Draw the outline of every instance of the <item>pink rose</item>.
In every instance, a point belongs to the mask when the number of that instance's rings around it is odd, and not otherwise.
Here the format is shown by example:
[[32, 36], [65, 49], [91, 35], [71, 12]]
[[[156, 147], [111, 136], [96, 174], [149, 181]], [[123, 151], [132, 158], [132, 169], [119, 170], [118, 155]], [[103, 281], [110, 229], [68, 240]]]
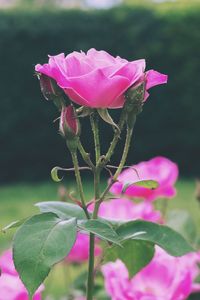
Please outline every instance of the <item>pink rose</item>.
[[[0, 300], [28, 300], [28, 293], [26, 289], [20, 279], [16, 270], [15, 269], [14, 264], [12, 258], [12, 250], [8, 250], [4, 252], [0, 258], [0, 268], [2, 273], [0, 277]], [[41, 293], [44, 289], [44, 288], [43, 284], [36, 292], [33, 298], [33, 300], [41, 300]]]
[[125, 300], [129, 299], [136, 300], [184, 300], [193, 292], [200, 290], [200, 284], [195, 283], [195, 280], [199, 274], [198, 264], [200, 261], [200, 257], [198, 253], [194, 253], [188, 254], [182, 257], [173, 257], [169, 255], [159, 247], [156, 247], [156, 253], [153, 259], [150, 263], [131, 279], [129, 279], [128, 271], [123, 263], [119, 260], [113, 263], [108, 263], [101, 268], [105, 279], [105, 288], [112, 300]]
[[[89, 256], [89, 236], [86, 234], [80, 233], [79, 232], [75, 243], [72, 249], [69, 254], [66, 258], [66, 261], [79, 263], [87, 261]], [[95, 256], [97, 256], [101, 254], [101, 249], [96, 242], [95, 247]]]
[[[130, 62], [118, 56], [114, 57], [104, 51], [98, 51], [94, 49], [90, 49], [87, 53], [81, 52], [74, 52], [66, 56], [63, 53], [55, 56], [49, 56], [49, 63], [42, 65], [38, 64], [35, 66], [35, 70], [40, 73], [44, 74], [55, 80], [71, 100], [80, 105], [95, 108], [118, 108], [123, 107], [125, 99], [124, 98], [124, 94], [128, 88], [135, 86], [145, 80], [146, 82], [146, 90], [158, 84], [163, 84], [167, 82], [167, 76], [152, 70], [145, 73], [145, 60], [143, 59]], [[145, 99], [149, 96], [146, 91]]]
[[160, 197], [170, 198], [176, 195], [176, 190], [174, 186], [178, 177], [178, 168], [176, 164], [168, 159], [164, 157], [156, 157], [148, 161], [142, 162], [133, 166], [138, 172], [131, 168], [127, 169], [120, 174], [118, 178], [118, 182], [117, 182], [112, 186], [110, 191], [114, 194], [121, 194], [124, 186], [129, 183], [133, 183], [142, 180], [154, 180], [159, 183], [159, 187], [154, 190], [134, 185], [131, 185], [126, 189], [125, 194], [130, 197], [141, 198], [149, 200], [154, 200]]
[[161, 220], [161, 213], [158, 211], [154, 210], [153, 206], [150, 202], [134, 203], [133, 201], [126, 199], [115, 199], [107, 201], [106, 201], [101, 204], [99, 211], [99, 216], [105, 218], [106, 218], [117, 221], [127, 221], [132, 220], [141, 219], [154, 222], [160, 222]]

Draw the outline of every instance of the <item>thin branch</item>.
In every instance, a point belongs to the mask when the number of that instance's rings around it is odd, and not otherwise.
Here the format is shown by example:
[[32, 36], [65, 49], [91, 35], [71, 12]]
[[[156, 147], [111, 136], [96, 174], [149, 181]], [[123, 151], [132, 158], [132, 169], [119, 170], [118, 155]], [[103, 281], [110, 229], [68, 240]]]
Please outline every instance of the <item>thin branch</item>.
[[[126, 168], [130, 168], [130, 169], [134, 170], [138, 177], [139, 180], [140, 178], [139, 174], [137, 170], [137, 169], [132, 166], [128, 165], [124, 165], [122, 169]], [[110, 165], [105, 166], [108, 168], [114, 169], [118, 169], [118, 167], [116, 166]]]
[[94, 112], [92, 115], [91, 113], [90, 120], [92, 129], [94, 138], [95, 149], [96, 163], [97, 164], [99, 160], [100, 156], [100, 147], [99, 130], [98, 121], [98, 117]]
[[108, 169], [110, 168], [105, 167], [104, 168], [109, 174], [111, 178], [113, 177], [113, 173]]
[[[57, 167], [58, 170], [63, 171], [75, 171], [75, 168], [65, 168]], [[81, 170], [93, 170], [89, 167], [85, 166], [81, 167], [78, 167], [80, 171]]]
[[82, 207], [85, 213], [87, 218], [90, 219], [90, 216], [87, 210], [86, 205], [85, 197], [83, 189], [82, 182], [79, 170], [78, 160], [77, 157], [77, 153], [72, 151], [71, 150], [72, 159], [75, 170], [75, 175], [77, 183], [77, 185], [79, 192], [82, 205]]
[[92, 162], [90, 158], [90, 154], [86, 152], [82, 144], [81, 145], [81, 141], [79, 139], [78, 145], [78, 149], [83, 159], [88, 165], [91, 169], [91, 170], [95, 170], [93, 169], [95, 168], [93, 163]]

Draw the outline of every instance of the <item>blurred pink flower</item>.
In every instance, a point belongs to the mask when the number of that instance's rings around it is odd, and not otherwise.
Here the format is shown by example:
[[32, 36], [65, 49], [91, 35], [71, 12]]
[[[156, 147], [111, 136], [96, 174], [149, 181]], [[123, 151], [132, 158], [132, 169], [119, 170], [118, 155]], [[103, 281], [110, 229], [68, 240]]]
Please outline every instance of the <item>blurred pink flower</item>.
[[[88, 261], [87, 260], [89, 256], [89, 236], [85, 234], [81, 233], [78, 233], [76, 241], [72, 249], [69, 254], [66, 258], [66, 261], [80, 263], [86, 261]], [[95, 248], [95, 256], [96, 256], [100, 255], [101, 251], [100, 245], [99, 247], [96, 241]]]
[[197, 265], [200, 261], [200, 255], [197, 253], [188, 254], [182, 257], [173, 257], [169, 255], [157, 246], [155, 256], [148, 266], [143, 269], [131, 279], [129, 279], [128, 271], [123, 263], [119, 260], [113, 263], [112, 262], [108, 263], [101, 268], [105, 279], [105, 287], [108, 294], [112, 300], [184, 300], [193, 292], [200, 291], [200, 284], [194, 283], [194, 281], [199, 274], [199, 270]]
[[106, 201], [101, 204], [99, 211], [99, 216], [117, 221], [125, 221], [139, 219], [143, 219], [149, 221], [156, 222], [160, 222], [161, 220], [161, 213], [158, 211], [154, 210], [154, 209], [153, 205], [149, 202], [145, 201], [141, 203], [132, 203], [134, 202], [128, 199], [114, 199], [112, 200]]
[[[1, 275], [0, 280], [0, 300], [28, 300], [28, 294], [26, 290], [19, 277], [4, 273], [4, 274]], [[41, 300], [41, 289], [36, 292], [34, 298], [33, 296], [33, 300]]]
[[0, 257], [0, 268], [2, 273], [6, 273], [11, 275], [15, 275], [18, 276], [18, 274], [15, 268], [13, 261], [12, 255], [12, 251], [10, 250], [6, 250]]
[[[39, 64], [35, 65], [35, 70], [40, 73], [44, 74], [54, 79], [57, 83], [64, 91], [68, 95], [71, 100], [80, 105], [96, 108], [118, 108], [123, 106], [125, 101], [123, 93], [130, 87], [137, 85], [146, 79], [146, 90], [156, 85], [167, 83], [167, 76], [152, 70], [145, 73], [145, 60], [143, 59], [130, 62], [118, 56], [114, 57], [104, 51], [98, 51], [92, 48], [87, 53], [81, 52], [73, 52], [65, 57], [64, 53], [54, 56], [49, 56], [48, 64], [41, 65]], [[146, 91], [145, 101], [149, 94]]]
[[[12, 250], [8, 250], [4, 252], [0, 258], [0, 268], [2, 273], [0, 277], [0, 300], [28, 300], [28, 293], [26, 289], [20, 279], [16, 270], [15, 269], [14, 264], [12, 258]], [[36, 292], [33, 298], [33, 300], [41, 300], [41, 293], [44, 289], [44, 288], [43, 284]]]
[[145, 199], [150, 200], [154, 200], [160, 197], [170, 198], [176, 195], [176, 190], [174, 186], [178, 177], [178, 168], [176, 164], [170, 160], [164, 157], [156, 157], [148, 161], [145, 161], [133, 166], [137, 171], [137, 173], [133, 168], [129, 168], [124, 171], [119, 175], [118, 180], [111, 188], [110, 191], [114, 194], [120, 194], [122, 191], [124, 186], [129, 183], [131, 184], [140, 180], [154, 180], [159, 183], [159, 187], [155, 189], [150, 189], [133, 185], [129, 186], [125, 191], [125, 195], [132, 197]]

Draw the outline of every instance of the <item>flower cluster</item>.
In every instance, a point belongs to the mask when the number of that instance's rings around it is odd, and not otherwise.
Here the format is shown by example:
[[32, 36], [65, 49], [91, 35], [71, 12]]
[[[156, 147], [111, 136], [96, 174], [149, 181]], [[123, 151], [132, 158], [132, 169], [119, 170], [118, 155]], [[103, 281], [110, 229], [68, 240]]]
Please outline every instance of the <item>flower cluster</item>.
[[[0, 300], [27, 300], [29, 299], [27, 290], [26, 289], [20, 279], [16, 270], [15, 269], [12, 257], [12, 253], [11, 250], [8, 250], [4, 252], [0, 258], [0, 267], [2, 274], [1, 272], [0, 281]], [[36, 292], [33, 298], [33, 300], [41, 300], [42, 298], [41, 293], [44, 289], [44, 286], [41, 286]]]

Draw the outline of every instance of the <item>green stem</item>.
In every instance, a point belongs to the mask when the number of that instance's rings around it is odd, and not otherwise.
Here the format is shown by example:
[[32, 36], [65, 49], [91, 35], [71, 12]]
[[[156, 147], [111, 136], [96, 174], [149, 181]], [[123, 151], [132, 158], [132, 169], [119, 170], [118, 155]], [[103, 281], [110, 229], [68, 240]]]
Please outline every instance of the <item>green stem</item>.
[[[100, 154], [100, 146], [99, 139], [98, 122], [96, 117], [91, 115], [91, 124], [94, 136], [95, 148], [96, 162], [96, 166], [94, 170], [94, 182], [95, 202], [95, 206], [93, 214], [93, 219], [96, 219], [98, 216], [98, 212], [100, 205], [105, 198], [110, 189], [111, 185], [116, 181], [118, 176], [121, 172], [126, 161], [127, 157], [133, 130], [133, 128], [127, 127], [127, 131], [125, 144], [123, 153], [121, 161], [110, 183], [100, 197], [100, 190], [99, 186], [100, 182], [100, 175], [102, 168], [102, 163], [99, 164]], [[89, 261], [88, 271], [87, 286], [87, 300], [93, 300], [94, 280], [94, 257], [95, 235], [90, 233], [90, 238]], [[115, 148], [117, 143], [120, 136], [120, 132], [115, 132], [113, 140], [106, 155], [103, 164], [104, 166], [108, 160], [109, 160]], [[123, 128], [125, 119], [122, 113], [119, 124], [120, 130]]]
[[131, 128], [127, 127], [127, 131], [125, 144], [122, 157], [119, 165], [113, 177], [113, 180], [114, 182], [118, 180], [117, 179], [123, 168], [126, 162], [127, 157], [130, 146], [131, 138], [132, 138], [133, 128]]
[[91, 166], [92, 171], [94, 169], [94, 165], [91, 160], [90, 157], [89, 153], [86, 152], [81, 143], [79, 139], [78, 146], [78, 148], [81, 155], [83, 159], [90, 168]]
[[74, 165], [76, 180], [80, 196], [81, 204], [82, 202], [82, 207], [85, 213], [87, 218], [89, 219], [90, 217], [89, 213], [88, 213], [85, 201], [85, 198], [83, 188], [82, 182], [80, 174], [78, 161], [77, 156], [77, 152], [75, 151], [71, 151], [72, 160]]
[[91, 125], [93, 133], [94, 139], [95, 149], [96, 163], [96, 165], [99, 160], [100, 156], [100, 146], [99, 133], [98, 120], [98, 116], [94, 113], [93, 113], [90, 118]]
[[[89, 256], [89, 258], [88, 274], [87, 283], [87, 300], [91, 300], [93, 299], [94, 281], [94, 256], [95, 240], [95, 236], [94, 234], [90, 234]], [[98, 199], [99, 199], [100, 193], [99, 188], [100, 178], [100, 174], [99, 170], [95, 170], [94, 173], [94, 183], [95, 201]], [[95, 214], [96, 208], [96, 204], [95, 206], [93, 215], [93, 219], [95, 219], [97, 218], [97, 214]]]
[[105, 156], [102, 165], [101, 163], [101, 167], [104, 167], [108, 162], [113, 154], [115, 148], [117, 144], [120, 137], [120, 134], [124, 126], [125, 120], [125, 113], [126, 112], [122, 111], [118, 125], [118, 126], [120, 130], [121, 131], [116, 130], [114, 134], [113, 139], [108, 150], [106, 155]]
[[112, 179], [109, 185], [108, 185], [102, 194], [99, 198], [95, 205], [94, 211], [93, 213], [93, 217], [96, 218], [97, 218], [98, 214], [98, 211], [101, 204], [105, 198], [111, 187], [114, 182], [113, 181]]
[[162, 203], [161, 211], [163, 218], [165, 218], [167, 214], [168, 206], [169, 202], [168, 199], [164, 198], [163, 198], [161, 203]]
[[95, 206], [94, 213], [95, 217], [96, 216], [98, 215], [98, 211], [101, 204], [104, 200], [112, 185], [116, 182], [118, 177], [122, 170], [126, 162], [127, 157], [129, 149], [132, 136], [133, 130], [133, 128], [131, 128], [127, 127], [126, 141], [125, 142], [123, 153], [120, 163], [114, 175], [109, 184], [101, 195]]
[[88, 269], [87, 286], [87, 300], [91, 300], [93, 299], [94, 281], [94, 252], [95, 240], [95, 236], [94, 234], [90, 234], [89, 251], [89, 262]]
[[[95, 235], [90, 233], [89, 257], [88, 273], [87, 284], [87, 300], [91, 300], [93, 299], [94, 281], [94, 255], [95, 239]], [[95, 151], [96, 161], [96, 165], [99, 160], [100, 156], [100, 146], [99, 135], [98, 120], [97, 115], [93, 114], [90, 119], [91, 121], [91, 125], [94, 137]], [[100, 186], [99, 188], [100, 182], [100, 171], [97, 166], [96, 166], [93, 171], [94, 171], [94, 186], [95, 202], [98, 198], [99, 200], [100, 192]], [[93, 213], [93, 219], [97, 219], [97, 214]]]

